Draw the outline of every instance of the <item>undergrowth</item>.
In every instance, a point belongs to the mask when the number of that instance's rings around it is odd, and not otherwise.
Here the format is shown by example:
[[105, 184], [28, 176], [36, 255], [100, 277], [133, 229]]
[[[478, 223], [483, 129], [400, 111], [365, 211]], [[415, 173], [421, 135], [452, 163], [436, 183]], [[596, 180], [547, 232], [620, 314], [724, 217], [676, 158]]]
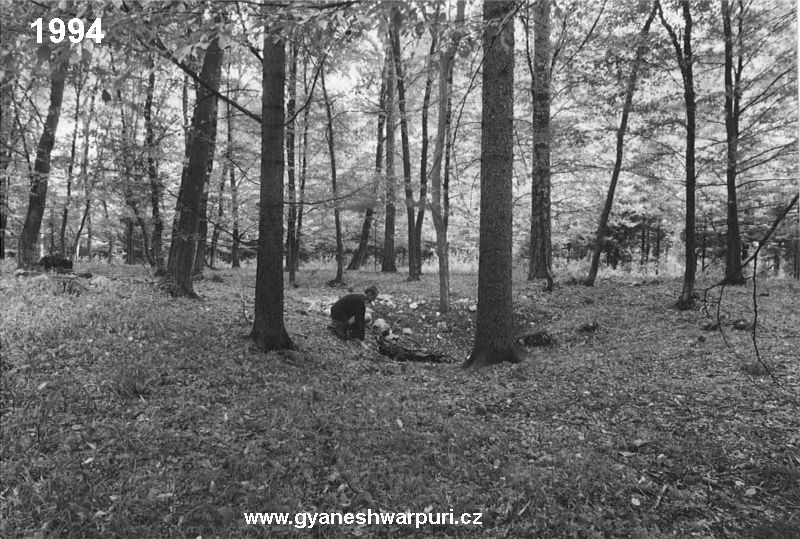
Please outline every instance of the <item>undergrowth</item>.
[[[112, 280], [104, 287], [86, 286], [80, 294], [62, 294], [5, 273], [0, 282], [2, 308], [0, 536], [167, 537], [408, 537], [800, 537], [800, 342], [799, 283], [772, 279], [760, 283], [758, 341], [763, 364], [754, 355], [750, 332], [733, 329], [731, 320], [753, 318], [749, 287], [726, 288], [718, 329], [703, 330], [712, 318], [701, 309], [681, 312], [671, 308], [681, 284], [675, 279], [599, 280], [595, 288], [560, 284], [548, 295], [538, 283], [515, 281], [515, 323], [524, 329], [548, 330], [552, 345], [530, 349], [527, 361], [470, 374], [459, 367], [472, 345], [476, 281], [474, 275], [453, 276], [453, 312], [438, 313], [435, 275], [410, 284], [400, 275], [347, 273], [348, 284], [358, 291], [372, 283], [390, 297], [372, 307], [400, 333], [403, 346], [448, 353], [450, 364], [397, 364], [378, 354], [374, 342], [342, 342], [326, 331], [327, 317], [316, 307], [341, 293], [324, 285], [328, 272], [299, 272], [299, 287], [286, 292], [286, 323], [300, 354], [261, 354], [246, 337], [250, 327], [241, 310], [251, 313], [255, 271], [221, 271], [195, 285], [203, 301], [165, 298], [141, 268], [91, 267]], [[366, 511], [483, 513], [482, 526], [317, 526], [312, 529], [244, 524], [243, 512], [357, 512]]]

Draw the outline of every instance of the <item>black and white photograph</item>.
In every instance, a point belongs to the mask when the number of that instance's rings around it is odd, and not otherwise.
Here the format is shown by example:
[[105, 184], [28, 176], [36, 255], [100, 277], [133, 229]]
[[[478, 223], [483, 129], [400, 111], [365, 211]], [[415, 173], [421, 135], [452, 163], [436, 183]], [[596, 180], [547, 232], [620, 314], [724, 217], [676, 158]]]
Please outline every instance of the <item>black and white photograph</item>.
[[0, 538], [343, 538], [798, 539], [800, 532], [800, 91], [798, 80], [800, 2], [785, 0], [0, 0]]

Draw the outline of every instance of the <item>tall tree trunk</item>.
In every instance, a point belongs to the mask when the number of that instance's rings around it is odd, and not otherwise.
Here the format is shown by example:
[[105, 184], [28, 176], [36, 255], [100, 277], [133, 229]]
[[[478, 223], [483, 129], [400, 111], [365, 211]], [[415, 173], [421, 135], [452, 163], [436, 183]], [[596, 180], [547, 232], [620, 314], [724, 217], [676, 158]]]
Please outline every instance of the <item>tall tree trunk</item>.
[[417, 250], [415, 258], [418, 265], [417, 272], [420, 276], [422, 272], [422, 228], [424, 220], [427, 195], [428, 175], [428, 149], [429, 145], [428, 134], [428, 128], [429, 110], [433, 84], [436, 72], [434, 66], [436, 49], [438, 45], [438, 29], [431, 29], [431, 41], [428, 60], [425, 88], [423, 96], [421, 124], [420, 177], [419, 205], [415, 225], [415, 245]]
[[332, 107], [325, 83], [325, 67], [323, 62], [320, 66], [320, 79], [327, 120], [325, 135], [328, 146], [331, 170], [331, 180], [334, 211], [337, 268], [335, 278], [327, 284], [339, 284], [343, 283], [343, 247], [341, 223], [336, 178], [335, 145]]
[[[608, 229], [608, 223], [613, 204], [614, 196], [622, 165], [624, 146], [624, 140], [627, 129], [628, 118], [632, 107], [632, 102], [640, 65], [647, 50], [647, 38], [651, 24], [656, 14], [656, 4], [654, 4], [638, 36], [638, 45], [633, 65], [628, 79], [621, 119], [616, 138], [616, 153], [614, 166], [605, 202], [598, 225], [589, 273], [583, 283], [588, 286], [593, 286], [597, 276], [601, 254], [606, 244], [607, 238], [610, 233]], [[642, 224], [644, 232], [645, 220]]]
[[263, 352], [279, 349], [292, 349], [293, 344], [284, 326], [283, 237], [283, 225], [284, 123], [284, 92], [286, 59], [285, 42], [276, 35], [266, 32], [263, 43], [261, 180], [259, 210], [259, 230], [254, 320], [251, 336]]
[[211, 137], [211, 145], [209, 151], [208, 162], [200, 207], [200, 211], [198, 223], [198, 239], [195, 257], [193, 276], [194, 279], [202, 279], [202, 275], [206, 262], [206, 252], [208, 233], [208, 202], [212, 172], [215, 155], [218, 116], [215, 111], [213, 122], [213, 131]]
[[238, 186], [235, 177], [235, 167], [231, 164], [229, 172], [231, 195], [232, 244], [231, 251], [231, 263], [233, 268], [240, 268], [239, 249], [240, 243], [239, 222]]
[[[384, 128], [386, 120], [386, 112], [385, 108], [386, 102], [387, 76], [388, 65], [385, 60], [381, 77], [381, 84], [379, 97], [375, 167], [375, 177], [379, 178], [382, 170], [383, 158]], [[356, 270], [362, 268], [366, 262], [369, 239], [374, 215], [374, 208], [370, 207], [365, 211], [365, 215], [363, 223], [358, 247], [347, 268], [349, 270]]]
[[685, 224], [685, 267], [682, 292], [679, 297], [677, 304], [680, 309], [688, 309], [694, 306], [695, 294], [694, 290], [696, 271], [696, 218], [695, 195], [696, 187], [695, 164], [696, 112], [695, 94], [693, 76], [693, 55], [691, 42], [692, 28], [693, 23], [691, 15], [689, 0], [684, 0], [680, 2], [684, 24], [682, 47], [675, 32], [665, 18], [659, 2], [656, 0], [661, 21], [668, 33], [676, 53], [677, 60], [683, 78], [686, 119], [686, 145], [685, 168], [686, 173], [685, 186], [686, 193]]
[[387, 43], [387, 61], [388, 70], [386, 104], [387, 115], [386, 126], [386, 196], [385, 219], [382, 265], [381, 272], [396, 272], [395, 253], [395, 186], [396, 182], [394, 162], [395, 146], [395, 104], [394, 106], [396, 73], [389, 43]]
[[75, 85], [75, 112], [73, 121], [74, 123], [70, 151], [70, 156], [67, 170], [66, 187], [66, 198], [62, 210], [62, 219], [59, 236], [60, 253], [67, 258], [72, 258], [73, 255], [67, 250], [66, 233], [69, 217], [69, 212], [72, 196], [72, 188], [74, 167], [76, 158], [78, 134], [80, 124], [81, 104], [81, 95], [86, 79], [81, 72], [80, 66], [77, 70]]
[[[204, 85], [198, 85], [197, 90], [196, 108], [192, 120], [191, 148], [188, 165], [182, 177], [175, 213], [179, 213], [177, 231], [173, 236], [169, 256], [167, 272], [163, 280], [163, 285], [171, 294], [192, 297], [196, 297], [192, 283], [192, 275], [194, 267], [198, 227], [198, 218], [203, 191], [213, 153], [217, 105], [217, 97]], [[217, 91], [220, 83], [223, 52], [219, 45], [218, 38], [214, 38], [207, 48], [200, 76], [213, 91]]]
[[[234, 137], [233, 136], [232, 108], [230, 103], [226, 103], [227, 109], [226, 119], [227, 123], [227, 129], [226, 164], [228, 165], [227, 174], [223, 174], [222, 182], [229, 178], [231, 194], [231, 234], [232, 238], [231, 255], [231, 263], [233, 268], [240, 268], [239, 251], [240, 240], [239, 233], [239, 217], [238, 188], [235, 176], [235, 166], [233, 160]], [[228, 91], [231, 92], [229, 76], [228, 85]]]
[[474, 346], [470, 356], [464, 364], [465, 368], [475, 368], [504, 361], [516, 362], [520, 360], [514, 341], [512, 295], [512, 228], [513, 125], [514, 115], [513, 84], [514, 80], [514, 1], [484, 2], [483, 12], [484, 28], [483, 39], [484, 65], [482, 87], [481, 182], [478, 294], [478, 306]]
[[36, 247], [42, 221], [47, 196], [48, 182], [51, 164], [51, 154], [55, 140], [55, 135], [59, 120], [63, 98], [66, 77], [69, 64], [67, 53], [55, 53], [55, 57], [51, 59], [51, 77], [50, 100], [47, 114], [37, 149], [26, 216], [18, 243], [18, 267], [23, 268], [31, 267], [38, 261]]
[[399, 8], [392, 8], [392, 19], [389, 32], [396, 78], [401, 136], [401, 144], [403, 168], [405, 202], [407, 213], [408, 261], [408, 281], [419, 280], [419, 264], [417, 258], [419, 250], [416, 244], [415, 204], [411, 181], [411, 165], [406, 108], [405, 83], [400, 41], [402, 18]]
[[[297, 224], [295, 234], [295, 241], [292, 247], [293, 251], [292, 259], [294, 260], [295, 270], [299, 270], [301, 240], [304, 209], [305, 190], [307, 174], [308, 150], [308, 138], [310, 106], [305, 106], [303, 116], [303, 129], [301, 147], [301, 165], [299, 179], [299, 194], [297, 218]], [[303, 59], [303, 78], [304, 92], [309, 102], [313, 94], [314, 87], [309, 85], [308, 78], [308, 58], [306, 54]]]
[[534, 7], [534, 48], [533, 63], [531, 67], [529, 53], [528, 59], [532, 80], [531, 88], [533, 107], [532, 127], [533, 151], [531, 225], [529, 279], [545, 278], [548, 282], [547, 289], [552, 289], [552, 260], [550, 198], [550, 147], [551, 143], [550, 116], [551, 61], [552, 55], [550, 41], [550, 0], [538, 0]]
[[440, 63], [437, 132], [434, 148], [430, 178], [431, 196], [430, 206], [432, 219], [436, 233], [439, 280], [439, 312], [449, 312], [449, 261], [447, 231], [448, 194], [446, 180], [443, 190], [442, 179], [442, 160], [446, 153], [449, 158], [449, 152], [446, 148], [446, 139], [449, 133], [449, 101], [452, 84], [452, 76], [454, 60], [463, 27], [465, 10], [465, 0], [458, 0], [456, 16], [454, 23], [455, 29], [451, 35], [448, 45], [441, 54]]
[[297, 60], [300, 46], [299, 39], [296, 35], [291, 42], [291, 56], [289, 60], [290, 67], [288, 88], [289, 92], [286, 110], [288, 121], [286, 128], [286, 151], [289, 206], [288, 210], [286, 246], [287, 256], [286, 265], [288, 272], [288, 283], [293, 286], [296, 282], [296, 264], [293, 258], [294, 251], [293, 246], [296, 240], [297, 202], [296, 176], [295, 163], [295, 138], [296, 120], [295, 115], [297, 87]]
[[218, 190], [216, 218], [214, 224], [209, 252], [208, 256], [210, 269], [215, 267], [216, 256], [222, 220], [224, 215], [224, 192], [229, 173], [230, 161], [227, 157], [227, 150]]
[[91, 198], [93, 185], [96, 181], [97, 175], [96, 169], [91, 182], [89, 181], [88, 166], [90, 139], [90, 127], [92, 119], [95, 117], [95, 100], [97, 91], [99, 87], [99, 79], [91, 91], [91, 95], [88, 114], [86, 115], [84, 125], [82, 155], [80, 167], [80, 176], [82, 183], [84, 194], [84, 209], [79, 227], [74, 239], [71, 251], [77, 257], [81, 256], [79, 251], [80, 239], [85, 225], [87, 229], [87, 252], [90, 259], [91, 257], [91, 239], [89, 232], [91, 229]]
[[163, 222], [161, 214], [161, 207], [163, 195], [163, 186], [159, 177], [158, 168], [158, 163], [155, 157], [158, 149], [155, 134], [155, 128], [152, 116], [153, 103], [155, 88], [155, 70], [151, 70], [148, 78], [147, 95], [144, 110], [144, 117], [146, 133], [147, 159], [147, 169], [150, 185], [151, 212], [153, 224], [153, 228], [151, 248], [151, 261], [156, 270], [156, 276], [164, 275], [165, 267], [163, 248]]
[[[727, 222], [725, 272], [725, 283], [733, 285], [743, 284], [745, 280], [742, 269], [741, 258], [741, 241], [738, 217], [737, 194], [737, 167], [739, 136], [739, 125], [741, 90], [740, 84], [743, 60], [740, 42], [737, 52], [737, 64], [735, 69], [733, 63], [733, 38], [731, 26], [731, 11], [728, 0], [721, 0], [721, 5], [725, 51], [724, 81], [725, 85], [726, 164], [727, 208]], [[743, 14], [740, 10], [738, 17], [739, 22], [738, 37], [741, 41]]]
[[[13, 83], [12, 72], [14, 55], [4, 53], [2, 67], [0, 71], [0, 140], [7, 141], [13, 141], [12, 134], [15, 130], [9, 111], [11, 110], [13, 90]], [[6, 243], [6, 233], [9, 210], [8, 201], [10, 186], [10, 174], [12, 159], [11, 151], [13, 144], [9, 143], [0, 144], [0, 260], [5, 259]], [[0, 35], [2, 35], [3, 21], [0, 21]]]

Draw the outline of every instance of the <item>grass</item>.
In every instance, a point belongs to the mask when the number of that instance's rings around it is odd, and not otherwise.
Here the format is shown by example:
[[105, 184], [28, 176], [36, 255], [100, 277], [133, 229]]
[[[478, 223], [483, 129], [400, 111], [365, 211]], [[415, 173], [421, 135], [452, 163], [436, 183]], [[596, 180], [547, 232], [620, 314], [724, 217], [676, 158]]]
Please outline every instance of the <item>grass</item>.
[[[348, 283], [357, 291], [373, 283], [392, 299], [373, 308], [398, 330], [410, 328], [400, 345], [450, 354], [451, 364], [397, 364], [377, 354], [375, 343], [341, 342], [328, 332], [320, 298], [334, 298], [342, 292], [323, 286], [331, 271], [300, 271], [298, 289], [286, 289], [286, 323], [300, 354], [258, 353], [246, 337], [250, 328], [241, 311], [252, 312], [254, 271], [215, 271], [196, 285], [203, 301], [175, 300], [160, 295], [142, 268], [97, 265], [88, 269], [112, 280], [72, 294], [32, 279], [14, 279], [5, 266], [0, 282], [2, 308], [2, 448], [0, 452], [0, 537], [410, 537], [800, 537], [800, 342], [799, 283], [781, 279], [760, 281], [758, 346], [768, 373], [753, 351], [751, 332], [732, 329], [731, 320], [752, 319], [751, 288], [726, 288], [719, 331], [701, 329], [713, 318], [700, 309], [681, 312], [671, 307], [680, 288], [679, 280], [615, 276], [592, 287], [561, 284], [550, 295], [540, 291], [542, 284], [515, 279], [516, 324], [526, 329], [546, 329], [556, 340], [554, 345], [530, 349], [527, 361], [470, 374], [459, 367], [472, 346], [476, 276], [453, 276], [453, 312], [437, 315], [437, 277], [427, 274], [417, 283], [405, 282], [402, 275], [347, 273]], [[246, 524], [242, 512], [357, 512], [367, 511], [483, 513], [482, 526], [318, 525], [310, 529]], [[597, 322], [596, 331], [578, 332], [580, 326]]]

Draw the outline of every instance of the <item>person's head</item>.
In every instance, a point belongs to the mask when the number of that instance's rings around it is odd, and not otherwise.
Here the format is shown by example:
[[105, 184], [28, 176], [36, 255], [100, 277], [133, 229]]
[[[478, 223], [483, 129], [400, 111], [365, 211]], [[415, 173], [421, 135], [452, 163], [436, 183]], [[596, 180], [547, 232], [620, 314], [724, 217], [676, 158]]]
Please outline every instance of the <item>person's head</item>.
[[378, 292], [377, 288], [374, 286], [370, 286], [369, 288], [365, 289], [364, 293], [367, 300], [367, 301], [371, 302], [375, 300], [377, 298]]

